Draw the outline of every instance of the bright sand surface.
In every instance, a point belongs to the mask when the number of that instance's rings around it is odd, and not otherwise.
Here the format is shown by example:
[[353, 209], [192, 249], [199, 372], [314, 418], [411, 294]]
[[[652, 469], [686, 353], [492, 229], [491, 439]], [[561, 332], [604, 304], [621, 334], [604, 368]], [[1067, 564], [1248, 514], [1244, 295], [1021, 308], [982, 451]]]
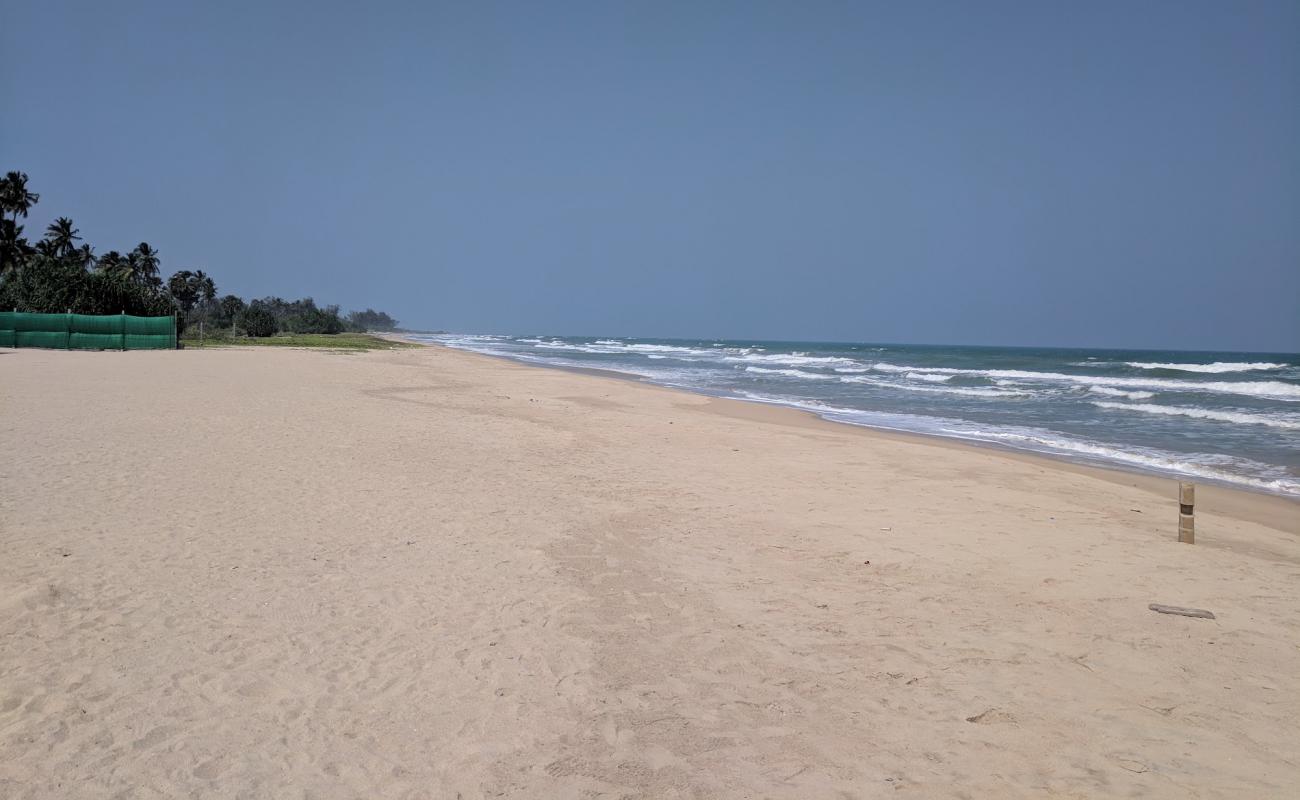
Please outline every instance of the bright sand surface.
[[[1300, 787], [1300, 505], [1280, 498], [1199, 487], [1196, 545], [1177, 544], [1174, 483], [824, 423], [804, 415], [435, 348], [354, 354], [269, 349], [109, 353], [0, 350], [0, 798], [461, 798], [1286, 797]], [[1211, 609], [1216, 621], [1152, 613], [1151, 602]]]

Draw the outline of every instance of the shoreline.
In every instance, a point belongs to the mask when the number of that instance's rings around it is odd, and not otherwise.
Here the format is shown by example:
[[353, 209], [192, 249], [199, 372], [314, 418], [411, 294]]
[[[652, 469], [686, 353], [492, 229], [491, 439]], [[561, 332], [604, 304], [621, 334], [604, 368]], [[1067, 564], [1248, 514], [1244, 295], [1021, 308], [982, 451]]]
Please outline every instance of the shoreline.
[[1167, 498], [1173, 509], [1171, 518], [1176, 524], [1179, 481], [1189, 481], [1197, 485], [1197, 507], [1262, 524], [1284, 533], [1300, 534], [1300, 498], [1246, 486], [1194, 477], [1176, 477], [1118, 464], [1104, 464], [1076, 461], [1064, 456], [1021, 449], [995, 443], [850, 423], [827, 419], [812, 411], [778, 404], [710, 394], [679, 387], [666, 386], [639, 375], [607, 369], [547, 364], [452, 347], [439, 343], [412, 339], [404, 334], [390, 334], [395, 339], [522, 367], [548, 370], [631, 383], [655, 389], [709, 400], [705, 410], [725, 416], [772, 424], [838, 431], [851, 431], [858, 435], [888, 438], [907, 443], [995, 455], [1046, 468], [1059, 469], [1100, 479], [1116, 485], [1137, 487], [1159, 497]]

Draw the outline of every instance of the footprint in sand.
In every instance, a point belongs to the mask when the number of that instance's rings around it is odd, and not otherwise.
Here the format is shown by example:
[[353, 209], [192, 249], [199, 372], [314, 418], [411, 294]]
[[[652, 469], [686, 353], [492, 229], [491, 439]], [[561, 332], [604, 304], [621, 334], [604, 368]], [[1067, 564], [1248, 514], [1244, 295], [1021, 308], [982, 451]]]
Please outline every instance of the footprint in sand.
[[982, 713], [966, 718], [967, 722], [978, 724], [1015, 724], [1017, 720], [1013, 715], [1009, 713], [996, 708], [990, 708]]

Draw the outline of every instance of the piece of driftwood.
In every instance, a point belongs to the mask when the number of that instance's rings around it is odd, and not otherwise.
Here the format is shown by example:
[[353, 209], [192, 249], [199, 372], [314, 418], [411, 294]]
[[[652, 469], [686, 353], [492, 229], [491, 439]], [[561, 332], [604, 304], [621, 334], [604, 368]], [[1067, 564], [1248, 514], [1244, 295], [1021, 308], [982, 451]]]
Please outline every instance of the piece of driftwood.
[[1171, 606], [1153, 603], [1149, 605], [1149, 609], [1156, 612], [1164, 614], [1169, 614], [1208, 619], [1216, 619], [1215, 615], [1211, 612], [1207, 610], [1191, 608]]

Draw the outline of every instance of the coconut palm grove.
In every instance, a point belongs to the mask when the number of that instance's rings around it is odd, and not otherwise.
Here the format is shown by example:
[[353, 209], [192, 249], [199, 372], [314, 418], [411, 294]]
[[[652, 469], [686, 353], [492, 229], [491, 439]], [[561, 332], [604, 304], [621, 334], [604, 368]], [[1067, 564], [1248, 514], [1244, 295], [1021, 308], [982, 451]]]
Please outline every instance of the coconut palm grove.
[[143, 316], [176, 315], [182, 329], [203, 323], [210, 329], [227, 329], [247, 336], [264, 337], [281, 332], [334, 334], [348, 331], [395, 330], [398, 322], [384, 312], [368, 309], [343, 315], [337, 305], [318, 306], [311, 297], [289, 301], [275, 296], [248, 301], [231, 293], [220, 297], [214, 279], [202, 270], [178, 270], [164, 280], [160, 252], [144, 241], [125, 253], [111, 249], [99, 255], [91, 244], [84, 242], [71, 218], [60, 216], [48, 225], [41, 239], [28, 239], [23, 222], [41, 197], [29, 188], [27, 174], [10, 170], [0, 181], [0, 309], [42, 313], [127, 314]]

